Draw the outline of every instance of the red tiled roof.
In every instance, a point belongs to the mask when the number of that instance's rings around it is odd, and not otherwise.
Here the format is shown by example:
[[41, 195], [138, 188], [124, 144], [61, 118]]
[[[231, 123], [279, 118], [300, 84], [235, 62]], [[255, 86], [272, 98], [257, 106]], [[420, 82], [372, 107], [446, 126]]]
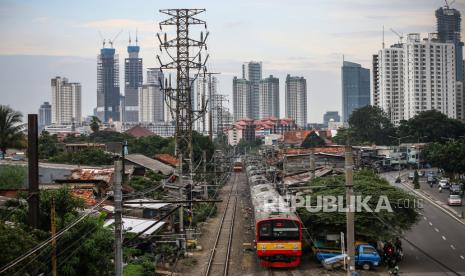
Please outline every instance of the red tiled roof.
[[154, 136], [155, 134], [149, 130], [141, 126], [137, 125], [124, 132], [127, 134], [132, 136], [136, 138], [145, 137]]
[[284, 133], [284, 143], [290, 143], [294, 144], [303, 142], [304, 139], [310, 134], [316, 131], [312, 130], [299, 130], [297, 131], [291, 131]]
[[92, 206], [96, 204], [97, 202], [97, 201], [94, 196], [93, 191], [92, 189], [74, 189], [70, 191], [73, 196], [79, 198], [83, 199], [86, 205], [88, 206]]
[[168, 154], [158, 154], [153, 158], [164, 163], [170, 165], [174, 167], [176, 167], [179, 161], [178, 160], [175, 156]]

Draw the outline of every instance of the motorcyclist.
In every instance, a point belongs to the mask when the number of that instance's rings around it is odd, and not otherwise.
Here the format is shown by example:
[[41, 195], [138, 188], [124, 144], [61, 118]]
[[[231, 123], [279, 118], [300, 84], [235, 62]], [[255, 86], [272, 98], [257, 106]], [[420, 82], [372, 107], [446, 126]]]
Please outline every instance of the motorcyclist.
[[398, 237], [396, 237], [394, 244], [397, 250], [399, 251], [403, 251], [402, 246], [402, 242], [400, 238]]

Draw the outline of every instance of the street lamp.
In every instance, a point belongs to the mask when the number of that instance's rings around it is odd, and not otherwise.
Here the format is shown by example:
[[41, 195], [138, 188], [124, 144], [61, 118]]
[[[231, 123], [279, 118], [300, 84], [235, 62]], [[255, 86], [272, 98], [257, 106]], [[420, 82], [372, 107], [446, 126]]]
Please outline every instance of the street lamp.
[[389, 136], [390, 137], [396, 139], [398, 139], [398, 176], [395, 182], [398, 183], [402, 182], [401, 181], [401, 163], [400, 165], [401, 158], [400, 151], [401, 139], [407, 138], [411, 136], [412, 135], [408, 135], [406, 136], [401, 137]]

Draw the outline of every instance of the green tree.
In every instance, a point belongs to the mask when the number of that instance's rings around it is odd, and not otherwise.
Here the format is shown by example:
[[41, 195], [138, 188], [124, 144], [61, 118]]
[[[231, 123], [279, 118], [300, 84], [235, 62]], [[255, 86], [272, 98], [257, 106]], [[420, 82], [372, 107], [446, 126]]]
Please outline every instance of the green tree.
[[101, 149], [97, 148], [87, 148], [77, 152], [62, 152], [57, 155], [48, 159], [49, 162], [58, 163], [74, 164], [83, 165], [93, 165], [97, 166], [102, 165], [111, 165], [113, 162], [113, 157], [111, 154], [107, 153]]
[[414, 189], [418, 189], [420, 188], [419, 179], [419, 175], [417, 170], [415, 170], [414, 175], [413, 183], [414, 185]]
[[302, 148], [312, 148], [316, 147], [325, 146], [326, 143], [325, 143], [324, 139], [314, 132], [312, 132], [305, 138], [301, 145]]
[[458, 120], [449, 118], [444, 114], [436, 110], [431, 110], [427, 111], [421, 112], [407, 121], [402, 120], [398, 128], [399, 134], [401, 137], [410, 136], [403, 141], [417, 142], [421, 137], [420, 142], [444, 142], [444, 137], [449, 138], [456, 138], [465, 135], [465, 124]]
[[59, 147], [57, 146], [61, 143], [58, 140], [56, 135], [50, 135], [48, 132], [44, 131], [40, 134], [39, 141], [39, 158], [42, 159], [47, 159], [51, 157], [56, 156], [59, 152]]
[[5, 166], [0, 166], [0, 188], [3, 189], [18, 189], [22, 188], [26, 181], [27, 174], [26, 167], [14, 165], [3, 165]]
[[0, 150], [3, 154], [1, 155], [2, 159], [8, 148], [17, 147], [23, 148], [22, 141], [24, 138], [21, 131], [23, 127], [22, 124], [22, 119], [23, 115], [19, 112], [12, 109], [8, 106], [0, 105]]
[[[354, 174], [354, 191], [355, 195], [366, 196], [371, 196], [368, 205], [374, 211], [380, 198], [385, 196], [388, 200], [393, 212], [382, 210], [379, 212], [367, 212], [363, 210], [355, 213], [355, 234], [357, 239], [362, 239], [368, 241], [388, 240], [399, 234], [395, 233], [409, 230], [418, 220], [419, 216], [417, 208], [412, 204], [415, 199], [413, 196], [391, 185], [385, 180], [370, 171], [362, 171]], [[346, 228], [346, 212], [310, 212], [304, 208], [299, 208], [298, 211], [305, 226], [312, 234], [317, 235], [323, 233], [336, 233], [345, 232]], [[318, 186], [311, 195], [310, 201], [311, 206], [318, 205], [317, 196], [340, 196], [344, 198], [345, 194], [345, 181], [344, 176], [317, 178], [310, 186]], [[409, 205], [400, 204], [408, 201]]]
[[366, 144], [389, 145], [393, 144], [393, 140], [389, 136], [395, 136], [396, 130], [394, 126], [383, 110], [376, 106], [369, 105], [355, 110], [352, 113], [348, 121], [349, 125], [350, 141], [351, 144]]
[[90, 127], [93, 133], [97, 133], [99, 131], [100, 127], [100, 123], [101, 123], [100, 119], [96, 116], [92, 116], [91, 118]]
[[442, 169], [449, 175], [453, 177], [459, 174], [465, 174], [465, 139], [451, 139], [444, 143], [437, 142], [429, 144], [422, 150], [421, 154], [426, 162], [430, 164], [435, 167], [438, 167]]

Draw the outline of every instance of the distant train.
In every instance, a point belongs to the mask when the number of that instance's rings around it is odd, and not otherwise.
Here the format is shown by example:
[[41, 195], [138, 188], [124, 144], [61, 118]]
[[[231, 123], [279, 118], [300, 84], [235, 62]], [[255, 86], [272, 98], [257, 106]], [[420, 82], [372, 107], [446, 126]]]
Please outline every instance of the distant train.
[[242, 158], [236, 158], [233, 165], [233, 171], [236, 172], [242, 172], [243, 170], [243, 163], [241, 159]]
[[302, 222], [296, 214], [291, 212], [281, 196], [270, 182], [265, 178], [265, 171], [260, 165], [262, 161], [254, 160], [248, 160], [246, 170], [250, 187], [250, 191], [251, 199], [254, 210], [255, 232], [255, 243], [257, 256], [259, 257], [261, 266], [266, 267], [295, 267], [299, 265], [302, 253]]

